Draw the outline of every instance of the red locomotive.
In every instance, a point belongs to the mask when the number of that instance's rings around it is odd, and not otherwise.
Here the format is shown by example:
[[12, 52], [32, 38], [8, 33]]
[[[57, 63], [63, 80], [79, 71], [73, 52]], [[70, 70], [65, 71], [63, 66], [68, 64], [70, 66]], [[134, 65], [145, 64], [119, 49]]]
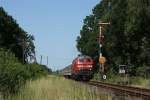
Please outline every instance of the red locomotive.
[[93, 61], [91, 57], [87, 56], [80, 56], [76, 58], [75, 58], [72, 63], [71, 68], [71, 75], [73, 79], [78, 80], [87, 80], [87, 81], [91, 79], [93, 76], [93, 70], [92, 72], [94, 62]]

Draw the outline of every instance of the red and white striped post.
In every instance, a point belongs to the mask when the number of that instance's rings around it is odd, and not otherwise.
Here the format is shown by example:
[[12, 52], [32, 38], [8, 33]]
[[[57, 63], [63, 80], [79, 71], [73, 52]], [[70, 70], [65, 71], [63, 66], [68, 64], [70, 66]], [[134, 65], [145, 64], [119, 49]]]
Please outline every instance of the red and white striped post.
[[110, 21], [109, 23], [103, 23], [101, 20], [99, 23], [100, 28], [99, 26], [99, 28], [100, 32], [99, 30], [99, 45], [100, 49], [99, 54], [99, 60], [100, 66], [99, 70], [100, 70], [103, 76], [104, 72], [104, 65], [106, 61], [105, 57], [102, 56], [102, 48], [104, 40], [104, 36], [102, 32], [102, 29], [104, 25], [110, 25]]

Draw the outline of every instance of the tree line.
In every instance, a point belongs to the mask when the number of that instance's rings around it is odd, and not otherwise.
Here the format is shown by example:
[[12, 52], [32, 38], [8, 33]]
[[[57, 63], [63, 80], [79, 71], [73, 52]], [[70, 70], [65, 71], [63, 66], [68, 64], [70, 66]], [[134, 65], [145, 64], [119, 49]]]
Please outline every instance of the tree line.
[[34, 38], [32, 35], [28, 34], [27, 33], [27, 32], [22, 29], [16, 21], [16, 20], [13, 19], [13, 17], [7, 14], [1, 6], [0, 9], [0, 48], [5, 48], [11, 50], [15, 55], [21, 62], [28, 62], [28, 58], [30, 57], [34, 57], [35, 51], [35, 47], [33, 42]]
[[11, 16], [1, 7], [0, 8], [0, 94], [2, 94], [7, 100], [7, 95], [13, 94], [18, 92], [20, 89], [20, 88], [24, 86], [27, 80], [32, 80], [48, 74], [49, 73], [51, 73], [51, 69], [44, 65], [39, 65], [36, 61], [31, 63], [30, 60], [31, 59], [35, 59], [35, 52], [34, 37], [21, 28], [15, 19]]
[[[145, 77], [149, 76], [144, 74], [147, 72], [148, 74], [150, 71], [150, 18], [150, 1], [148, 0], [101, 0], [92, 10], [92, 14], [91, 14], [84, 19], [84, 22], [81, 30], [80, 31], [80, 36], [77, 37], [77, 47], [78, 51], [85, 55], [87, 55], [92, 56], [96, 63], [98, 64], [99, 50], [99, 45], [98, 41], [99, 33], [99, 26], [98, 24], [100, 20], [104, 22], [110, 22], [111, 24], [112, 25], [108, 25], [103, 28], [104, 38], [104, 43], [102, 50], [103, 56], [105, 56], [107, 60], [107, 66], [106, 64], [107, 70], [108, 72], [113, 71], [113, 73], [118, 73], [118, 65], [122, 64], [124, 65], [128, 65], [128, 67], [130, 75], [135, 76], [137, 75], [142, 76], [147, 76]], [[98, 71], [98, 65], [95, 68], [95, 71]]]

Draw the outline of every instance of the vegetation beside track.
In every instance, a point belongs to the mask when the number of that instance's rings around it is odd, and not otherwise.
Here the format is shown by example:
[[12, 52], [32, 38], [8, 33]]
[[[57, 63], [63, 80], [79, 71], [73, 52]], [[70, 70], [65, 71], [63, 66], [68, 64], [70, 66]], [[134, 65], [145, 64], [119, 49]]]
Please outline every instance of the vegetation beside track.
[[133, 77], [129, 78], [130, 80], [128, 81], [132, 84], [128, 84], [132, 86], [133, 86], [146, 88], [150, 89], [150, 79], [145, 79], [142, 77]]
[[48, 71], [44, 66], [36, 64], [21, 64], [17, 59], [14, 54], [9, 51], [4, 49], [0, 49], [0, 94], [5, 98], [7, 98], [8, 94], [13, 94], [17, 93], [20, 89], [20, 88], [24, 86], [27, 80], [33, 80], [38, 78], [44, 76], [48, 75]]
[[52, 76], [48, 76], [47, 78], [43, 78], [36, 80], [32, 81], [28, 81], [23, 90], [18, 93], [18, 94], [13, 96], [9, 96], [8, 100], [100, 100], [102, 98], [103, 98], [102, 100], [109, 100], [105, 98], [110, 98], [103, 95], [101, 97], [98, 92], [94, 88], [92, 89], [88, 86], [84, 84], [80, 83], [70, 80], [66, 79], [62, 77]]
[[92, 9], [92, 13], [88, 16], [85, 17], [82, 29], [81, 28], [80, 34], [77, 38], [77, 48], [80, 53], [84, 55], [87, 55], [93, 57], [94, 61], [96, 62], [96, 66], [94, 68], [95, 72], [99, 71], [98, 58], [99, 60], [99, 45], [98, 40], [99, 32], [99, 28], [98, 24], [100, 20], [103, 22], [109, 22], [112, 24], [110, 25], [106, 25], [106, 26], [102, 28], [102, 32], [104, 35], [102, 51], [103, 56], [106, 57], [105, 72], [109, 73], [113, 73], [117, 74], [119, 69], [118, 65], [128, 65], [128, 72], [131, 76], [150, 77], [150, 44], [150, 34], [149, 36], [150, 30], [150, 1], [148, 0], [102, 0]]
[[11, 94], [12, 95], [16, 94], [25, 84], [27, 80], [31, 80], [39, 78], [39, 77], [47, 75], [50, 70], [45, 66], [44, 65], [40, 65], [36, 63], [35, 54], [34, 37], [26, 32], [25, 30], [20, 27], [20, 26], [12, 16], [8, 15], [8, 13], [2, 8], [4, 7], [0, 7], [0, 95], [1, 95], [0, 100], [1, 100], [1, 98], [5, 98], [7, 100], [7, 96]]
[[[150, 89], [150, 79], [149, 78], [137, 77], [136, 76], [132, 77], [122, 77], [118, 75], [112, 75], [112, 73], [110, 77], [110, 75], [108, 75], [106, 80], [103, 81], [106, 82], [116, 84], [123, 84], [123, 82], [127, 82], [127, 84], [126, 85], [139, 87], [146, 88]], [[93, 80], [100, 80], [100, 77], [98, 77], [98, 73], [97, 75], [96, 73]]]

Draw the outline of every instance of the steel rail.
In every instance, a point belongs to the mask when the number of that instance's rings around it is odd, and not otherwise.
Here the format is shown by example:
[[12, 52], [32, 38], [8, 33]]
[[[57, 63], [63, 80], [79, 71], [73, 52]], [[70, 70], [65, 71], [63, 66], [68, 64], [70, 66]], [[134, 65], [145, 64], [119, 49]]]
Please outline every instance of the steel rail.
[[137, 87], [128, 86], [113, 84], [107, 83], [99, 81], [89, 81], [87, 84], [99, 87], [107, 88], [108, 89], [117, 90], [119, 92], [120, 91], [121, 92], [125, 92], [131, 95], [136, 95], [137, 97], [137, 95], [141, 96], [145, 96], [149, 98], [150, 98], [150, 89], [141, 88]]

